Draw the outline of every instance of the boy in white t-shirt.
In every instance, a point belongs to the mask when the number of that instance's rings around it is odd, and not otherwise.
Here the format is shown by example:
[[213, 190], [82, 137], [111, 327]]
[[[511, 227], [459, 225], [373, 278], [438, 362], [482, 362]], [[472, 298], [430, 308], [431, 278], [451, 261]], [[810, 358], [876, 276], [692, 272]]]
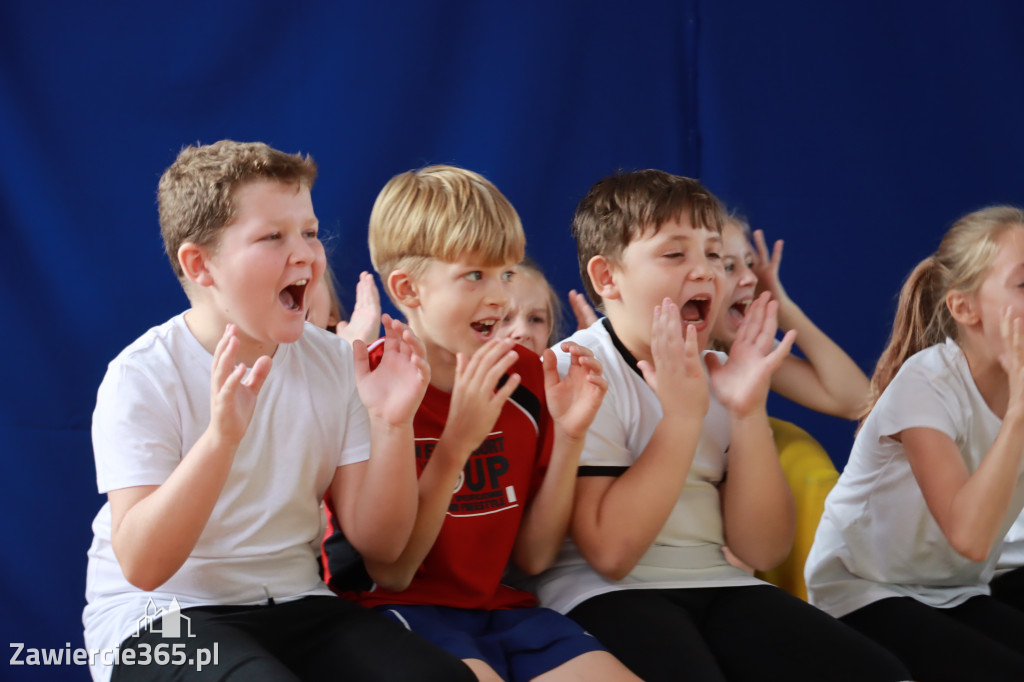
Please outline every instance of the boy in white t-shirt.
[[347, 537], [364, 555], [393, 560], [407, 542], [415, 517], [417, 493], [411, 422], [429, 377], [421, 345], [402, 324], [385, 319], [388, 357], [371, 373], [364, 343], [349, 344], [304, 322], [312, 286], [322, 278], [326, 264], [310, 193], [317, 169], [310, 158], [286, 154], [259, 143], [225, 142], [186, 148], [161, 178], [158, 195], [161, 227], [168, 256], [190, 300], [192, 308], [140, 337], [113, 360], [100, 387], [92, 427], [99, 489], [109, 497], [94, 521], [83, 619], [94, 679], [224, 679], [238, 675], [261, 680], [328, 679], [473, 679], [464, 664], [372, 612], [332, 595], [320, 579], [314, 546], [321, 530], [320, 500], [330, 487]]
[[[793, 502], [774, 447], [765, 407], [771, 375], [789, 351], [795, 332], [788, 333], [774, 349], [776, 304], [763, 295], [751, 305], [728, 356], [712, 352], [700, 358], [722, 299], [720, 252], [722, 216], [718, 201], [696, 181], [655, 170], [617, 174], [596, 183], [578, 205], [573, 223], [581, 271], [589, 295], [608, 315], [569, 338], [591, 349], [602, 364], [609, 389], [589, 430], [580, 461], [571, 527], [572, 539], [536, 587], [542, 603], [568, 613], [644, 680], [767, 680], [894, 681], [910, 677], [897, 660], [876, 644], [804, 602], [730, 565], [722, 552], [725, 542], [743, 562], [761, 570], [773, 567], [789, 553], [794, 527]], [[569, 360], [556, 349], [561, 373]]]

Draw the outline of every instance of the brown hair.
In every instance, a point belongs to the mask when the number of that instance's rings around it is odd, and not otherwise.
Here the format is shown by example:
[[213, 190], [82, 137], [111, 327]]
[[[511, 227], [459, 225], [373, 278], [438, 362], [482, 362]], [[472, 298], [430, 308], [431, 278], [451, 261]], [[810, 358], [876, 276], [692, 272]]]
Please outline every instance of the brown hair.
[[525, 247], [525, 237], [519, 216], [506, 197], [488, 180], [475, 172], [451, 166], [437, 165], [395, 175], [381, 190], [371, 211], [368, 240], [371, 261], [391, 296], [387, 283], [389, 275], [396, 269], [403, 268], [415, 274], [423, 268], [430, 258], [452, 263], [467, 254], [481, 258], [484, 265], [490, 266], [521, 261]]
[[177, 255], [182, 244], [190, 242], [203, 246], [216, 246], [222, 229], [233, 221], [236, 211], [233, 198], [237, 188], [247, 182], [259, 180], [270, 180], [301, 185], [311, 189], [317, 174], [316, 164], [308, 155], [286, 154], [260, 142], [241, 143], [229, 140], [222, 140], [209, 145], [188, 146], [181, 151], [172, 165], [163, 173], [158, 186], [159, 219], [166, 252], [176, 275], [183, 281], [184, 275]]
[[617, 262], [626, 246], [652, 228], [656, 233], [664, 223], [686, 216], [694, 228], [704, 228], [720, 233], [723, 222], [723, 211], [717, 198], [696, 180], [658, 170], [650, 169], [616, 174], [595, 183], [577, 206], [572, 224], [572, 234], [576, 240], [581, 277], [589, 297], [599, 308], [602, 302], [587, 274], [588, 263], [595, 256], [600, 255]]
[[936, 252], [922, 261], [912, 270], [901, 290], [890, 339], [879, 359], [872, 377], [870, 400], [862, 418], [866, 417], [904, 362], [912, 355], [947, 338], [959, 341], [959, 328], [946, 305], [946, 293], [954, 290], [970, 295], [978, 289], [990, 267], [998, 249], [998, 239], [1011, 227], [1024, 227], [1024, 211], [1011, 206], [993, 206], [970, 213], [957, 221], [944, 236]]

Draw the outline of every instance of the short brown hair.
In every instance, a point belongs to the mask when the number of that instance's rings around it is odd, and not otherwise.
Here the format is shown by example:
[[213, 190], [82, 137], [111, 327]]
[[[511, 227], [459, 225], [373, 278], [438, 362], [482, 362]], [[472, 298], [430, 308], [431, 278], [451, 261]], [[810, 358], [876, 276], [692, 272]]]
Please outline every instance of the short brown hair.
[[222, 140], [209, 145], [188, 146], [181, 150], [173, 164], [163, 173], [158, 186], [159, 219], [166, 252], [176, 275], [183, 281], [184, 275], [177, 255], [182, 244], [190, 242], [201, 246], [216, 245], [222, 229], [232, 221], [236, 212], [234, 197], [236, 189], [245, 183], [258, 180], [270, 180], [301, 185], [311, 189], [317, 174], [316, 163], [307, 155], [283, 153], [260, 142], [241, 143], [230, 140]]
[[525, 237], [519, 216], [506, 197], [488, 180], [475, 172], [451, 166], [437, 165], [395, 175], [380, 191], [370, 214], [368, 242], [371, 260], [391, 297], [386, 281], [394, 269], [405, 268], [416, 274], [430, 258], [452, 263], [465, 254], [482, 258], [484, 265], [498, 265], [505, 262], [516, 263], [522, 259], [525, 248]]
[[594, 184], [577, 206], [572, 223], [572, 233], [576, 241], [581, 278], [588, 294], [595, 305], [601, 306], [602, 300], [596, 291], [587, 272], [587, 265], [594, 256], [600, 255], [616, 263], [626, 247], [652, 228], [656, 232], [667, 222], [686, 216], [694, 228], [704, 228], [721, 233], [723, 221], [723, 210], [717, 198], [696, 180], [658, 170], [643, 170], [617, 173]]

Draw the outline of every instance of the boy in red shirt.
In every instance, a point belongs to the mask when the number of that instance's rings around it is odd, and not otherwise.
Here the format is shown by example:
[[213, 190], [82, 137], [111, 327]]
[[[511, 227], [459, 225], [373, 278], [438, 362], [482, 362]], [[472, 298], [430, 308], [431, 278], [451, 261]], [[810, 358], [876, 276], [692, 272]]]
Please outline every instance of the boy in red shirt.
[[[410, 629], [466, 661], [481, 680], [579, 679], [637, 680], [581, 628], [556, 612], [538, 607], [535, 596], [501, 582], [510, 561], [525, 574], [537, 574], [552, 564], [567, 530], [578, 461], [584, 437], [607, 387], [590, 351], [571, 343], [563, 348], [573, 356], [567, 376], [560, 380], [551, 351], [546, 349], [543, 365], [537, 355], [508, 339], [496, 339], [495, 332], [509, 304], [507, 285], [523, 255], [525, 239], [519, 218], [506, 198], [485, 178], [457, 167], [435, 166], [394, 176], [380, 192], [370, 217], [369, 242], [372, 261], [388, 293], [425, 346], [432, 379], [414, 421], [419, 481], [419, 509], [412, 537], [399, 558], [394, 562], [364, 561], [374, 586], [358, 595], [361, 602], [380, 609]], [[371, 350], [371, 359], [384, 355], [380, 345]]]

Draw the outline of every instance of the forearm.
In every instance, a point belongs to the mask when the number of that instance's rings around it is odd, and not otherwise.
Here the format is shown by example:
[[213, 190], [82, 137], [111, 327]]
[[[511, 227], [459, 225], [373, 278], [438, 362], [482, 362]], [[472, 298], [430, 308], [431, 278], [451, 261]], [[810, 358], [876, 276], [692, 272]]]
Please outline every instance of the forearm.
[[371, 417], [370, 427], [371, 453], [359, 485], [346, 491], [348, 496], [339, 499], [345, 500], [349, 511], [345, 532], [350, 542], [368, 561], [393, 561], [407, 544], [415, 521], [418, 495], [416, 469], [413, 447], [413, 434], [411, 422], [395, 426]]
[[766, 414], [762, 409], [746, 417], [731, 416], [730, 432], [729, 465], [726, 482], [722, 485], [722, 506], [726, 543], [737, 556], [758, 570], [768, 570], [784, 560], [791, 548], [795, 530], [795, 512], [792, 494], [781, 467]]
[[196, 442], [165, 482], [148, 492], [132, 488], [109, 492], [112, 514], [112, 545], [126, 579], [140, 589], [150, 591], [158, 588], [178, 571], [193, 551], [213, 512], [231, 468], [237, 444], [223, 441], [208, 429]]
[[442, 440], [435, 449], [418, 482], [418, 503], [415, 522], [407, 545], [395, 561], [385, 562], [366, 560], [367, 570], [376, 583], [390, 590], [401, 591], [407, 587], [436, 541], [442, 526], [466, 458], [455, 455], [446, 448]]
[[585, 557], [598, 572], [612, 579], [620, 579], [629, 573], [643, 554], [650, 548], [669, 517], [684, 487], [700, 437], [703, 416], [687, 416], [673, 415], [662, 419], [641, 455], [622, 475], [615, 478], [599, 496], [589, 496], [584, 500], [578, 500], [572, 523], [573, 537]]
[[948, 518], [952, 521], [952, 527], [946, 533], [951, 543], [961, 554], [976, 561], [985, 560], [1000, 537], [1019, 481], [1021, 464], [1024, 453], [1024, 416], [1007, 415], [996, 439], [976, 471], [972, 474], [954, 497]]
[[542, 483], [526, 511], [518, 534], [513, 556], [517, 566], [530, 575], [538, 574], [552, 564], [567, 533], [573, 505], [576, 475], [585, 437], [573, 438], [556, 427], [549, 464]]
[[[772, 390], [810, 408], [835, 416], [851, 419], [859, 418], [867, 402], [869, 393], [869, 380], [862, 370], [842, 348], [816, 326], [790, 298], [779, 306], [778, 320], [780, 328], [785, 331], [797, 330], [797, 344], [806, 360], [793, 356], [787, 358], [772, 379]], [[804, 365], [806, 369], [800, 372], [800, 365]]]

